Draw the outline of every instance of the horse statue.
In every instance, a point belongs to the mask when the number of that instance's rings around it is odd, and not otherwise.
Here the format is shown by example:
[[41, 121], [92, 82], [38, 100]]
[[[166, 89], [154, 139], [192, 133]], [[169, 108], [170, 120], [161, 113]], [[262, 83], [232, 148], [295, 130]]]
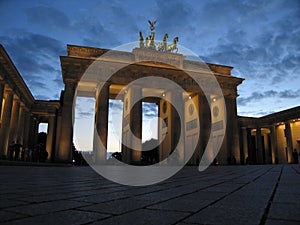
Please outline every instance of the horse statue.
[[176, 36], [173, 40], [172, 44], [168, 45], [166, 51], [168, 52], [172, 52], [176, 50], [176, 54], [178, 51], [177, 43], [179, 40], [178, 36], [177, 38]]
[[146, 38], [146, 48], [147, 48], [151, 49], [156, 50], [155, 44], [154, 41], [154, 32], [152, 32], [150, 36]]
[[140, 37], [139, 42], [139, 46], [140, 48], [144, 48], [145, 47], [144, 44], [144, 40], [142, 32], [139, 32]]
[[164, 36], [163, 41], [162, 42], [158, 44], [157, 49], [158, 51], [162, 51], [163, 52], [167, 50], [167, 40], [168, 36], [167, 32]]

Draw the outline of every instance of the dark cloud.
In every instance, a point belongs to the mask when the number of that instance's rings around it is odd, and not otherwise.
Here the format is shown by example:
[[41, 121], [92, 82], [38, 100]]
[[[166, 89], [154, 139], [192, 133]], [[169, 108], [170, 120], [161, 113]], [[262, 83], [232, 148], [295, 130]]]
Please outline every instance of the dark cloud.
[[242, 115], [254, 115], [254, 117], [259, 117], [272, 114], [276, 112], [277, 111], [262, 110], [257, 110], [255, 111], [242, 111], [237, 114]]
[[300, 97], [300, 89], [296, 90], [298, 91], [287, 90], [279, 92], [278, 95], [279, 98], [285, 98], [287, 99], [296, 98]]
[[45, 95], [39, 94], [33, 96], [35, 97], [35, 98], [39, 100], [48, 100], [49, 98], [50, 97]]
[[31, 77], [34, 79], [30, 79], [28, 82], [29, 86], [35, 87], [36, 88], [45, 90], [47, 88], [47, 84], [43, 82], [42, 81], [44, 80], [37, 77], [33, 78], [35, 77]]
[[291, 99], [300, 98], [300, 89], [296, 90], [291, 90], [277, 91], [271, 90], [263, 92], [253, 92], [250, 96], [246, 97], [239, 97], [237, 100], [239, 106], [245, 106], [249, 103], [256, 101], [261, 101], [264, 99], [268, 98], [272, 98], [274, 97], [280, 99]]
[[[203, 52], [204, 59], [210, 62], [234, 66], [237, 70], [233, 70], [233, 74], [242, 75], [245, 79], [262, 81], [266, 84], [272, 85], [287, 81], [293, 76], [300, 73], [299, 52], [300, 35], [299, 25], [300, 21], [299, 16], [299, 4], [294, 1], [290, 1], [288, 5], [285, 1], [267, 2], [257, 2], [253, 1], [249, 2], [231, 1], [231, 4], [225, 4], [220, 1], [211, 1], [205, 6], [204, 15], [214, 12], [218, 13], [220, 10], [227, 13], [220, 13], [215, 19], [223, 18], [220, 23], [214, 22], [214, 24], [221, 34], [215, 45], [208, 45]], [[209, 18], [206, 23], [213, 23]], [[225, 27], [221, 27], [222, 23], [226, 23]]]
[[113, 113], [119, 113], [123, 111], [123, 104], [118, 101], [110, 100], [109, 103], [109, 110], [112, 111], [112, 109], [116, 110], [118, 112], [111, 112]]
[[29, 23], [34, 24], [36, 24], [48, 29], [53, 30], [58, 28], [63, 29], [67, 29], [70, 25], [70, 21], [68, 17], [61, 11], [57, 9], [51, 7], [43, 6], [36, 6], [38, 7], [34, 7], [26, 9], [25, 8], [25, 13], [27, 17]]
[[143, 112], [143, 117], [146, 119], [150, 119], [154, 117], [157, 117], [158, 115], [158, 106], [154, 103], [143, 102], [142, 104]]
[[[61, 73], [59, 55], [65, 55], [65, 41], [71, 44], [85, 45], [96, 47], [111, 48], [120, 44], [138, 40], [138, 31], [143, 31], [145, 38], [150, 32], [147, 20], [157, 19], [156, 30], [156, 39], [161, 39], [164, 33], [168, 33], [170, 42], [175, 36], [179, 36], [179, 43], [199, 54], [201, 58], [208, 62], [234, 66], [233, 75], [246, 78], [241, 87], [241, 93], [249, 95], [249, 91], [254, 92], [248, 97], [241, 96], [238, 101], [241, 106], [245, 105], [249, 102], [270, 97], [282, 99], [289, 99], [296, 98], [297, 93], [291, 90], [299, 80], [300, 68], [300, 53], [299, 49], [300, 37], [300, 4], [298, 0], [259, 1], [243, 1], [233, 0], [228, 3], [221, 1], [212, 1], [186, 2], [177, 0], [171, 1], [157, 0], [145, 2], [144, 4], [111, 0], [109, 1], [87, 2], [81, 5], [77, 3], [59, 3], [43, 5], [28, 6], [19, 4], [16, 10], [8, 14], [2, 7], [3, 22], [14, 13], [16, 20], [7, 19], [12, 25], [2, 22], [1, 41], [32, 92], [37, 95], [48, 89], [52, 84], [52, 90], [48, 97], [57, 96], [55, 89], [62, 88]], [[152, 109], [144, 108], [146, 117], [154, 116]], [[264, 86], [268, 86], [277, 91], [261, 92]], [[285, 86], [291, 81], [291, 87]], [[14, 29], [8, 28], [14, 25]]]
[[60, 94], [57, 94], [53, 95], [54, 99], [59, 99], [60, 98]]
[[101, 46], [105, 48], [111, 48], [116, 46], [121, 43], [116, 32], [112, 30], [105, 28], [105, 25], [100, 22], [98, 18], [90, 16], [91, 17], [86, 17], [80, 18], [74, 23], [73, 27], [82, 34], [81, 37], [82, 41], [84, 45], [96, 47]]
[[79, 105], [81, 104], [77, 105], [76, 106], [76, 119], [80, 120], [81, 119], [94, 118], [94, 108], [84, 108], [83, 105]]
[[183, 28], [186, 28], [188, 25], [194, 11], [190, 5], [186, 2], [179, 1], [177, 0], [171, 1], [157, 0], [156, 3], [156, 15], [155, 15], [158, 22], [157, 26], [157, 30], [168, 32], [170, 34], [174, 34], [182, 31]]
[[94, 114], [94, 112], [90, 112], [84, 111], [86, 112], [79, 112], [78, 114], [80, 118], [89, 118], [93, 116]]
[[64, 87], [62, 78], [61, 73], [62, 72], [58, 71], [57, 70], [58, 74], [53, 80], [53, 81], [56, 86], [56, 87], [60, 87], [62, 90], [63, 88]]
[[91, 8], [89, 10], [91, 13], [85, 15], [77, 18], [72, 24], [72, 32], [76, 33], [80, 32], [80, 37], [84, 45], [107, 48], [114, 48], [121, 44], [122, 44], [138, 40], [138, 30], [137, 21], [136, 17], [124, 9], [123, 3], [116, 1], [111, 1], [108, 3], [100, 2], [96, 4]]
[[[2, 43], [25, 81], [28, 85], [29, 89], [32, 91], [33, 95], [40, 96], [36, 93], [42, 92], [46, 93], [48, 89], [49, 96], [47, 97], [50, 98], [53, 93], [53, 85], [51, 82], [55, 81], [57, 74], [61, 74], [60, 69], [59, 55], [63, 55], [65, 46], [59, 41], [53, 38], [43, 35], [31, 33], [24, 30], [17, 29], [13, 29], [5, 36], [1, 36]], [[62, 82], [60, 85], [54, 87], [63, 87]]]

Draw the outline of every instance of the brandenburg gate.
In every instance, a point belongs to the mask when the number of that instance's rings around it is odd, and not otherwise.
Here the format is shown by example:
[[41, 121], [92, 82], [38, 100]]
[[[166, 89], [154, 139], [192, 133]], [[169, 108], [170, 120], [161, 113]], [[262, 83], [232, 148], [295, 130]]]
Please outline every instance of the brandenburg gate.
[[[237, 87], [244, 80], [231, 75], [232, 67], [213, 64], [208, 64], [205, 68], [204, 63], [185, 59], [184, 55], [171, 52], [161, 52], [146, 48], [136, 48], [129, 52], [96, 48], [68, 45], [67, 48], [68, 56], [60, 56], [63, 80], [65, 84], [65, 88], [62, 98], [62, 110], [58, 117], [58, 125], [61, 129], [59, 134], [60, 138], [56, 157], [61, 161], [70, 161], [73, 136], [73, 107], [76, 103], [76, 96], [90, 97], [96, 99], [95, 112], [94, 151], [97, 160], [104, 161], [106, 156], [108, 129], [109, 99], [121, 98], [123, 102], [122, 144], [123, 161], [129, 164], [139, 165], [141, 161], [142, 137], [142, 102], [152, 102], [158, 104], [158, 138], [160, 143], [159, 148], [159, 160], [161, 161], [169, 156], [176, 146], [179, 150], [178, 160], [182, 160], [185, 156], [185, 150], [194, 145], [196, 149], [189, 163], [194, 164], [199, 163], [211, 133], [217, 139], [219, 130], [226, 130], [224, 140], [217, 158], [220, 163], [226, 164], [229, 156], [234, 156], [238, 164], [240, 159], [239, 135], [236, 106]], [[197, 83], [186, 72], [195, 74], [205, 86], [210, 76], [214, 76], [221, 87], [226, 107], [219, 103], [219, 99], [212, 93], [204, 93]], [[140, 78], [146, 78], [151, 76], [167, 79], [177, 84], [185, 90], [185, 94], [173, 88], [156, 88], [146, 83], [130, 85], [130, 83]], [[181, 104], [181, 109], [176, 109], [171, 105], [172, 100]], [[109, 78], [101, 75], [114, 71]], [[184, 126], [180, 123], [179, 115], [184, 115], [182, 119]], [[96, 62], [98, 65], [90, 69], [91, 64]], [[227, 115], [225, 119], [220, 114]], [[103, 145], [99, 144], [100, 140]]]
[[[122, 125], [122, 161], [128, 164], [140, 165], [144, 147], [141, 141], [142, 135], [142, 102], [149, 102], [157, 104], [158, 114], [158, 146], [152, 146], [158, 150], [158, 157], [160, 162], [168, 158], [176, 152], [178, 161], [188, 161], [189, 164], [198, 165], [205, 156], [206, 149], [219, 147], [209, 143], [211, 139], [221, 142], [219, 153], [210, 155], [211, 159], [216, 158], [215, 162], [222, 164], [235, 163], [240, 164], [293, 163], [294, 154], [300, 151], [300, 127], [300, 106], [258, 118], [237, 116], [237, 86], [242, 83], [243, 79], [232, 76], [231, 72], [234, 67], [204, 63], [175, 52], [178, 38], [174, 38], [173, 43], [168, 46], [166, 42], [167, 34], [158, 46], [153, 45], [154, 36], [147, 37], [146, 45], [140, 32], [140, 42], [129, 50], [113, 50], [71, 45], [67, 45], [67, 55], [60, 57], [63, 81], [65, 86], [61, 93], [60, 100], [39, 100], [35, 99], [4, 48], [1, 44], [0, 46], [0, 159], [8, 159], [8, 146], [12, 143], [20, 144], [23, 150], [34, 152], [38, 145], [38, 128], [40, 123], [48, 123], [46, 147], [48, 154], [47, 161], [72, 163], [74, 114], [76, 109], [76, 99], [81, 96], [95, 99], [94, 120], [94, 127], [93, 148], [96, 162], [104, 163], [107, 155], [108, 130], [109, 104], [109, 99], [117, 99], [123, 101]], [[210, 83], [212, 76], [216, 79], [221, 91], [222, 97], [212, 88]], [[193, 154], [189, 158], [189, 149], [193, 149]]]

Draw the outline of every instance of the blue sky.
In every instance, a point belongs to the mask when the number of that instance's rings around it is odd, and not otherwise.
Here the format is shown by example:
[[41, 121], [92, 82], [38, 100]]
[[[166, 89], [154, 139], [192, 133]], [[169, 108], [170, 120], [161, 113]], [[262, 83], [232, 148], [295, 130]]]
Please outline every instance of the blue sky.
[[238, 114], [246, 116], [260, 116], [300, 105], [300, 2], [296, 0], [260, 1], [223, 1], [219, 0], [189, 1], [176, 0], [172, 1], [150, 0], [142, 1], [52, 1], [48, 0], [32, 1], [0, 1], [0, 42], [5, 48], [32, 92], [37, 99], [59, 99], [60, 92], [63, 88], [59, 56], [66, 55], [66, 45], [70, 44], [106, 48], [113, 48], [129, 42], [138, 41], [138, 32], [149, 33], [148, 19], [157, 20], [156, 29], [156, 39], [162, 39], [164, 33], [168, 33], [170, 37], [179, 36], [179, 44], [193, 51], [206, 62], [234, 66], [233, 75], [246, 79], [238, 89]]

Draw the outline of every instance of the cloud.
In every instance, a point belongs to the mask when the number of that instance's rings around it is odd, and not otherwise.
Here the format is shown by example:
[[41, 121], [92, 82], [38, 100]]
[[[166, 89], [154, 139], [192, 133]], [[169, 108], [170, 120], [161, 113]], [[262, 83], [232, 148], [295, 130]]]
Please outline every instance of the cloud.
[[154, 103], [143, 102], [142, 104], [143, 112], [143, 116], [145, 120], [150, 119], [154, 117], [157, 117], [158, 115], [158, 106]]
[[93, 114], [90, 110], [89, 112], [87, 111], [83, 111], [85, 112], [80, 112], [78, 113], [80, 118], [89, 118], [93, 116], [94, 115], [94, 111]]
[[109, 110], [113, 110], [113, 109], [117, 112], [111, 112], [114, 113], [119, 113], [123, 111], [123, 104], [121, 102], [113, 100], [110, 100], [109, 103]]
[[66, 14], [59, 10], [51, 7], [45, 6], [36, 6], [38, 7], [33, 7], [25, 9], [25, 13], [27, 17], [29, 23], [38, 25], [48, 29], [58, 29], [56, 28], [64, 29], [68, 28], [70, 25], [70, 21]]
[[286, 98], [284, 99], [296, 98], [300, 97], [300, 89], [299, 89], [296, 91], [288, 90], [282, 91], [278, 93], [279, 98]]
[[76, 105], [76, 118], [77, 120], [84, 119], [90, 119], [90, 118], [94, 119], [94, 108], [84, 108], [84, 106], [82, 105]]
[[253, 92], [250, 96], [246, 97], [241, 97], [237, 98], [237, 102], [239, 106], [245, 106], [250, 103], [256, 101], [262, 101], [263, 99], [270, 98], [287, 99], [291, 99], [300, 98], [300, 89], [296, 90], [291, 90], [277, 91], [271, 90], [263, 92]]
[[39, 100], [48, 100], [49, 98], [50, 97], [42, 94], [37, 94], [39, 95], [34, 95], [35, 98]]
[[[212, 20], [208, 17], [204, 26], [212, 25], [218, 31], [219, 37], [216, 41], [203, 47], [202, 55], [205, 60], [212, 63], [216, 63], [234, 66], [233, 74], [242, 75], [246, 80], [255, 81], [259, 81], [264, 84], [275, 85], [289, 80], [293, 76], [300, 73], [299, 52], [300, 33], [299, 26], [300, 21], [299, 14], [299, 4], [292, 0], [288, 5], [285, 1], [267, 2], [262, 3], [253, 1], [249, 2], [232, 1], [231, 4], [225, 4], [220, 1], [213, 1], [206, 4], [203, 11], [204, 15], [215, 14], [222, 11], [219, 16], [211, 18]], [[214, 19], [219, 20], [214, 22]]]
[[157, 27], [157, 29], [166, 31], [172, 33], [180, 32], [181, 29], [188, 25], [188, 23], [187, 23], [190, 19], [194, 11], [192, 7], [186, 2], [179, 1], [177, 0], [171, 1], [157, 0], [156, 3], [156, 11], [155, 15], [158, 22]]
[[250, 111], [242, 111], [238, 112], [238, 115], [253, 115], [255, 117], [259, 117], [272, 114], [276, 112], [277, 111], [262, 110], [258, 110], [254, 111], [248, 110]]
[[[29, 87], [35, 95], [40, 95], [45, 89], [45, 95], [57, 96], [56, 89], [62, 88], [61, 73], [59, 55], [65, 55], [66, 43], [106, 48], [111, 48], [123, 43], [138, 40], [138, 31], [143, 31], [145, 38], [150, 32], [147, 20], [157, 19], [156, 30], [156, 38], [161, 39], [164, 33], [168, 33], [170, 42], [175, 36], [179, 36], [179, 43], [195, 52], [208, 62], [234, 66], [233, 75], [247, 78], [239, 88], [243, 94], [238, 101], [243, 105], [247, 105], [248, 101], [253, 102], [252, 98], [259, 101], [270, 96], [281, 99], [291, 99], [298, 94], [290, 90], [298, 89], [297, 85], [300, 81], [300, 53], [299, 49], [300, 37], [300, 6], [299, 1], [241, 1], [233, 0], [228, 3], [218, 0], [214, 1], [186, 2], [177, 0], [171, 1], [158, 0], [148, 1], [142, 4], [135, 2], [123, 2], [111, 0], [107, 1], [78, 3], [47, 3], [47, 5], [33, 5], [17, 4], [9, 14], [3, 10], [3, 20], [8, 22], [2, 22], [3, 28], [0, 32], [1, 40]], [[267, 87], [272, 88], [276, 93], [267, 93], [262, 91]], [[150, 117], [154, 112], [150, 110], [145, 110], [145, 115]], [[7, 19], [14, 15], [16, 20]], [[69, 10], [64, 10], [67, 4]], [[2, 3], [2, 10], [6, 4]]]
[[134, 15], [124, 8], [122, 2], [112, 0], [108, 2], [100, 2], [93, 5], [86, 6], [89, 12], [78, 17], [73, 21], [72, 26], [72, 31], [76, 36], [80, 31], [80, 37], [84, 45], [107, 48], [114, 48], [122, 44], [138, 40], [138, 35], [139, 29], [137, 25], [138, 21]]
[[63, 88], [63, 82], [58, 86], [56, 80], [58, 74], [61, 74], [59, 67], [60, 67], [59, 56], [64, 53], [63, 49], [65, 48], [61, 42], [56, 39], [43, 35], [29, 32], [19, 29], [13, 29], [5, 36], [1, 36], [0, 38], [6, 50], [30, 89], [35, 96], [39, 96], [41, 92], [49, 94], [48, 98], [50, 98], [53, 93], [53, 83], [56, 83], [55, 89], [58, 87]]

